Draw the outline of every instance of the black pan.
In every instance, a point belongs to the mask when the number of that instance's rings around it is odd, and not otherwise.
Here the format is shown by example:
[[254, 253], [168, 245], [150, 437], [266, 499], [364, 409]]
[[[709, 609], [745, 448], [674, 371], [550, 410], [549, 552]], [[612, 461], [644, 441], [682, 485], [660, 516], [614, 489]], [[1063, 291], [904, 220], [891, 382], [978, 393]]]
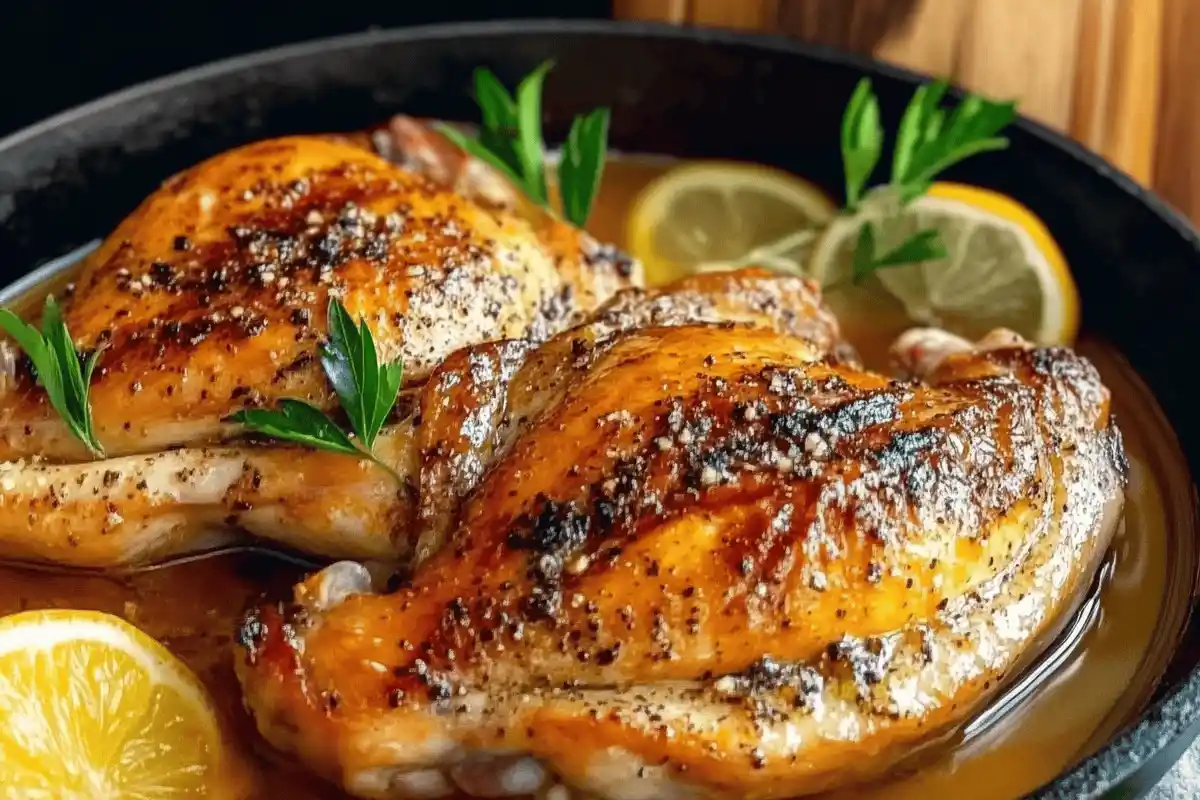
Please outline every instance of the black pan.
[[[229, 147], [275, 134], [364, 128], [399, 110], [444, 118], [474, 118], [469, 81], [473, 67], [487, 63], [509, 84], [546, 57], [557, 61], [545, 106], [551, 135], [561, 135], [572, 114], [601, 105], [612, 106], [614, 147], [697, 157], [732, 157], [769, 163], [809, 176], [837, 194], [841, 178], [837, 137], [842, 109], [860, 75], [871, 74], [890, 130], [919, 77], [863, 58], [776, 38], [615, 23], [524, 22], [459, 25], [367, 33], [284, 48], [214, 64], [121, 92], [48, 120], [0, 141], [0, 284], [14, 282], [39, 264], [103, 235], [167, 175]], [[1200, 468], [1200, 425], [1190, 373], [1200, 320], [1200, 237], [1184, 219], [1101, 159], [1033, 122], [1017, 123], [1009, 151], [968, 160], [948, 177], [1010, 193], [1034, 210], [1051, 228], [1074, 269], [1083, 298], [1085, 326], [1118, 346], [1154, 391], [1176, 431], [1194, 475]], [[1101, 749], [1034, 795], [1042, 798], [1135, 797], [1154, 785], [1200, 731], [1200, 621], [1165, 633], [1179, 641], [1151, 703], [1134, 723]], [[1197, 576], [1189, 567], [1182, 579], [1195, 607]]]

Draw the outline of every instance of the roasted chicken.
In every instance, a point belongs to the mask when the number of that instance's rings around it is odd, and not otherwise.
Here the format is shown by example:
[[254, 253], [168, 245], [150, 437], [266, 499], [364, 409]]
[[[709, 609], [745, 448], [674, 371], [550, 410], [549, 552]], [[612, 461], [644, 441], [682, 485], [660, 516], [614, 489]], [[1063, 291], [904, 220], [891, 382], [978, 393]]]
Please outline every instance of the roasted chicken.
[[356, 562], [338, 562], [297, 586], [291, 602], [265, 604], [247, 613], [238, 636], [237, 668], [248, 706], [265, 738], [357, 797], [376, 798], [596, 796], [616, 800], [684, 798], [786, 798], [869, 780], [953, 730], [1037, 653], [1094, 574], [1122, 506], [1126, 464], [1106, 391], [1092, 365], [1064, 348], [1038, 349], [1002, 331], [975, 345], [935, 331], [913, 331], [897, 343], [896, 355], [909, 374], [901, 381], [865, 371], [836, 348], [836, 333], [806, 315], [808, 331], [787, 330], [777, 313], [732, 324], [658, 324], [651, 303], [559, 335], [542, 346], [496, 342], [459, 352], [435, 372], [420, 399], [422, 562], [391, 585]]
[[[223, 153], [165, 182], [87, 258], [63, 312], [81, 350], [105, 350], [90, 391], [96, 431], [108, 458], [94, 461], [48, 404], [27, 362], [9, 341], [0, 345], [0, 556], [102, 566], [145, 561], [214, 545], [240, 530], [329, 557], [393, 559], [406, 550], [410, 486], [398, 486], [384, 471], [356, 459], [234, 439], [241, 429], [224, 421], [234, 411], [296, 397], [333, 411], [338, 405], [316, 356], [331, 295], [369, 322], [384, 359], [403, 358], [408, 387], [417, 387], [447, 355], [466, 345], [500, 339], [537, 341], [579, 322], [619, 290], [640, 283], [638, 264], [551, 216], [520, 213], [496, 184], [435, 147], [429, 130], [409, 120], [388, 152], [408, 164], [399, 167], [350, 138], [296, 137], [262, 142]], [[380, 456], [403, 471], [411, 449], [403, 425], [384, 431]], [[411, 408], [402, 398], [396, 421]]]

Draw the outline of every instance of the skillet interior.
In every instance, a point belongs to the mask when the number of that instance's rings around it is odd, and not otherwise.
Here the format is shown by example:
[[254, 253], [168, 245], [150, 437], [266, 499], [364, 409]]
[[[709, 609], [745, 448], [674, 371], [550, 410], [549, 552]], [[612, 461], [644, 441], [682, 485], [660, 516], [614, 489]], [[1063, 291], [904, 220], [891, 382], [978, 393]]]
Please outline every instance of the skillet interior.
[[[613, 146], [694, 157], [735, 157], [769, 163], [808, 176], [838, 195], [841, 177], [836, 137], [844, 104], [860, 74], [873, 74], [888, 130], [893, 129], [916, 76], [851, 56], [779, 39], [614, 23], [485, 23], [364, 34], [271, 51], [180, 74], [97, 101], [0, 141], [0, 284], [16, 280], [36, 264], [102, 235], [166, 176], [209, 155], [250, 140], [291, 132], [347, 130], [377, 122], [398, 109], [447, 118], [471, 118], [470, 72], [478, 64], [489, 64], [508, 83], [545, 58], [556, 60], [545, 109], [552, 134], [578, 110], [609, 104], [613, 109]], [[1174, 427], [1193, 473], [1200, 469], [1200, 416], [1193, 416], [1193, 381], [1187, 370], [1200, 298], [1200, 239], [1187, 223], [1105, 163], [1035, 124], [1023, 121], [1013, 129], [1010, 151], [969, 160], [947, 177], [997, 189], [1020, 199], [1047, 222], [1073, 266], [1083, 299], [1085, 326], [1118, 346], [1152, 388]], [[1200, 730], [1200, 622], [1182, 626], [1188, 608], [1175, 615], [1181, 628], [1160, 633], [1180, 640], [1148, 711], [1118, 738], [1036, 795], [1040, 797], [1085, 798], [1117, 789], [1122, 796], [1136, 795], [1154, 784]], [[1175, 555], [1177, 596], [1197, 598], [1195, 549]]]

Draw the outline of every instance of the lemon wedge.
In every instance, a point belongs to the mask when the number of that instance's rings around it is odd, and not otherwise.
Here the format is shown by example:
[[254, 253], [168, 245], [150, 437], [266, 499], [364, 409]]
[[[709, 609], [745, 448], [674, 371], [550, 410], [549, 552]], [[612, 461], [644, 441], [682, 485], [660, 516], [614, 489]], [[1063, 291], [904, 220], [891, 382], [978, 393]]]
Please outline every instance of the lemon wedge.
[[41, 798], [62, 800], [122, 800], [218, 797], [222, 744], [216, 718], [203, 687], [187, 668], [154, 639], [117, 617], [95, 612], [55, 610], [26, 612], [0, 619], [0, 762], [0, 796], [10, 798]]
[[[997, 327], [1008, 328], [1041, 345], [1069, 344], [1078, 330], [1078, 293], [1064, 256], [1043, 223], [1031, 211], [1013, 199], [987, 189], [951, 183], [938, 183], [895, 216], [895, 199], [882, 191], [865, 200], [856, 214], [841, 216], [828, 228], [813, 251], [808, 272], [824, 286], [839, 286], [828, 294], [839, 316], [889, 318], [874, 299], [883, 293], [899, 303], [906, 323], [939, 327], [974, 340]], [[859, 228], [868, 219], [886, 236], [876, 247], [883, 253], [919, 230], [937, 228], [948, 252], [944, 259], [878, 270], [858, 287], [848, 287]], [[885, 226], [880, 223], [885, 217], [894, 220]]]
[[818, 187], [787, 172], [759, 165], [724, 161], [688, 162], [667, 171], [645, 187], [634, 202], [626, 222], [626, 244], [632, 255], [643, 262], [648, 282], [657, 285], [695, 272], [723, 270], [755, 265], [799, 274], [803, 271], [819, 230], [833, 219], [837, 208]]

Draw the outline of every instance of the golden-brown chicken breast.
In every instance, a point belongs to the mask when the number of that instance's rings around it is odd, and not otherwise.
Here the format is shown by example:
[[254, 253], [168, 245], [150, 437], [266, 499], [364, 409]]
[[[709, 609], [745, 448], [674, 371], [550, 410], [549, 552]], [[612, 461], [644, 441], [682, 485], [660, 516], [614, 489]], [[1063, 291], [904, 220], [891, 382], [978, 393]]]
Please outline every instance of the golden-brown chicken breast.
[[[559, 233], [553, 250], [524, 220], [488, 210], [416, 173], [406, 171], [359, 147], [314, 137], [295, 137], [257, 143], [226, 152], [164, 183], [89, 256], [63, 311], [80, 349], [105, 348], [91, 392], [97, 434], [109, 455], [154, 452], [171, 445], [211, 442], [232, 431], [221, 421], [234, 410], [294, 396], [327, 408], [335, 404], [316, 357], [329, 296], [339, 297], [351, 313], [367, 318], [385, 358], [403, 357], [409, 382], [420, 382], [448, 352], [481, 341], [549, 333], [573, 323], [634, 279], [635, 264], [611, 254], [573, 229]], [[0, 401], [0, 460], [38, 455], [55, 461], [85, 457], [23, 369]]]
[[[143, 561], [216, 543], [243, 529], [307, 551], [336, 557], [393, 558], [405, 550], [410, 486], [397, 484], [378, 468], [346, 457], [306, 452], [276, 444], [229, 443], [241, 429], [224, 421], [237, 410], [297, 397], [337, 414], [337, 403], [317, 358], [330, 296], [369, 323], [383, 359], [403, 358], [407, 386], [416, 387], [451, 351], [496, 338], [539, 340], [582, 320], [616, 292], [641, 282], [637, 264], [572, 227], [548, 216], [535, 226], [512, 212], [479, 203], [418, 172], [400, 167], [352, 142], [300, 136], [255, 143], [223, 153], [167, 181], [124, 221], [86, 261], [63, 311], [80, 350], [104, 349], [90, 392], [96, 434], [109, 457], [93, 461], [54, 411], [11, 342], [1, 340], [0, 432], [0, 555], [95, 566]], [[403, 422], [385, 431], [379, 455], [404, 475], [411, 458]], [[402, 397], [395, 416], [401, 421], [412, 408]]]
[[[292, 447], [275, 442], [202, 445], [73, 464], [10, 462], [0, 465], [0, 555], [79, 566], [107, 566], [148, 562], [172, 555], [215, 547], [246, 533], [305, 552], [343, 558], [390, 560], [413, 555], [422, 560], [441, 546], [452, 520], [446, 512], [482, 473], [486, 453], [473, 444], [486, 415], [500, 410], [501, 383], [532, 348], [532, 337], [456, 352], [448, 359], [459, 368], [440, 371], [436, 385], [415, 395], [415, 419], [407, 414], [384, 430], [375, 451], [404, 481], [399, 487], [388, 473], [365, 461]], [[819, 290], [809, 281], [748, 269], [735, 273], [692, 278], [658, 290], [624, 289], [596, 311], [595, 320], [578, 335], [593, 337], [647, 325], [676, 325], [697, 322], [742, 322], [805, 336], [817, 350], [846, 351], [835, 319], [821, 306]], [[538, 354], [543, 360], [566, 340]]]
[[[429, 512], [444, 538], [406, 583], [382, 594], [362, 568], [344, 561], [297, 587], [294, 602], [259, 607], [245, 617], [237, 666], [248, 705], [267, 739], [356, 796], [372, 798], [443, 797], [459, 790], [491, 798], [547, 790], [553, 783], [605, 798], [786, 798], [868, 779], [960, 723], [1026, 662], [1093, 575], [1121, 507], [1126, 466], [1105, 390], [1090, 364], [1065, 349], [1037, 349], [1007, 337], [992, 337], [980, 347], [927, 333], [905, 337], [897, 352], [922, 380], [895, 381], [832, 357], [811, 342], [764, 326], [688, 325], [592, 334], [580, 328], [525, 353], [491, 345], [447, 363], [428, 385], [466, 387], [451, 400], [463, 436], [438, 436], [444, 502]], [[424, 401], [421, 425], [441, 413], [433, 395]]]

